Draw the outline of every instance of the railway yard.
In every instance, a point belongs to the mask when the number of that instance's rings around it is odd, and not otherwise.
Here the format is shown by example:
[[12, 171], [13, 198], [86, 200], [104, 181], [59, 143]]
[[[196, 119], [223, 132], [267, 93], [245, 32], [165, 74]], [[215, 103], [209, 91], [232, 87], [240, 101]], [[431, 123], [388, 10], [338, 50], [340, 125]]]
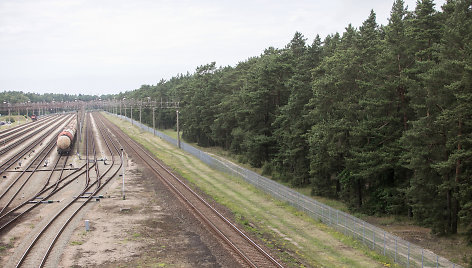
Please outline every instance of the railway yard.
[[[137, 265], [163, 267], [167, 265], [182, 267], [235, 267], [284, 267], [270, 251], [248, 235], [229, 220], [225, 209], [211, 201], [206, 201], [204, 197], [188, 186], [186, 182], [99, 113], [81, 112], [40, 116], [37, 121], [24, 124], [0, 132], [0, 245], [0, 267], [133, 267]], [[63, 148], [63, 138], [69, 136], [70, 148]], [[77, 128], [70, 131], [71, 126]]]

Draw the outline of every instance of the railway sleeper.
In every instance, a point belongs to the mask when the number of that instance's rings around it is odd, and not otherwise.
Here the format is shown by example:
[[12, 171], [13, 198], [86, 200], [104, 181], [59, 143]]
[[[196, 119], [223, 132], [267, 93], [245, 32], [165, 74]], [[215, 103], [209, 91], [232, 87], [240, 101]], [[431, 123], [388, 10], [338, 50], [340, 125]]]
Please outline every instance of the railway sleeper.
[[42, 201], [28, 201], [28, 203], [54, 203], [58, 202], [57, 203], [61, 201], [58, 200], [46, 200]]
[[[103, 195], [99, 195], [97, 196], [92, 196], [91, 198], [98, 202], [101, 201], [99, 200], [104, 198], [104, 196]], [[88, 199], [91, 197], [89, 196], [83, 195], [85, 196], [78, 196], [78, 198], [81, 198]], [[77, 196], [74, 196], [74, 198], [77, 198]]]
[[54, 171], [71, 170], [77, 170], [80, 168], [67, 168], [63, 169], [61, 168], [58, 168], [54, 169], [46, 169], [30, 170], [6, 170], [3, 172], [32, 172], [47, 171], [52, 172], [50, 171]]

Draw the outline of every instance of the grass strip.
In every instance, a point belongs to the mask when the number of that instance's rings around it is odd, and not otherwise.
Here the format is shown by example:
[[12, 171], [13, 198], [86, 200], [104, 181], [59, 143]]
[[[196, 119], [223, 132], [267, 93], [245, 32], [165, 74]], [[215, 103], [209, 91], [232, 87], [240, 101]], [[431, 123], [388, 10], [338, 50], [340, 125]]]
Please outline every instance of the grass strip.
[[278, 252], [278, 257], [292, 267], [381, 267], [388, 266], [395, 267], [387, 258], [372, 251], [365, 245], [351, 237], [345, 235], [313, 219], [285, 203], [277, 200], [240, 179], [212, 169], [198, 159], [155, 136], [117, 118], [105, 115], [132, 138], [150, 150], [153, 154], [219, 203], [225, 206], [233, 212], [235, 219], [249, 231], [261, 239], [269, 247]]

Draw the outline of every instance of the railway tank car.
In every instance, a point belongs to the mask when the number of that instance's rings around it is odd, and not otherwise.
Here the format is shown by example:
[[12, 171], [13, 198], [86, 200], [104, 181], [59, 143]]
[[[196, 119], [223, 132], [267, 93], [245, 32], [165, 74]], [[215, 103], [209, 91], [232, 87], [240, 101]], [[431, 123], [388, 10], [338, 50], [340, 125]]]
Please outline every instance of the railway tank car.
[[63, 154], [68, 154], [71, 150], [75, 139], [77, 120], [75, 117], [64, 129], [58, 136], [57, 141], [57, 152], [62, 155]]

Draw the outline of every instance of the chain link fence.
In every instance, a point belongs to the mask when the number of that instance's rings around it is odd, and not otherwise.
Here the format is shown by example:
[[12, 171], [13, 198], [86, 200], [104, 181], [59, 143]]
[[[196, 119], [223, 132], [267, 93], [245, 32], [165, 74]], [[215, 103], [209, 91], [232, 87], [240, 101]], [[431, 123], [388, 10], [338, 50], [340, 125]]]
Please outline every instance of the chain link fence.
[[[311, 217], [324, 223], [347, 235], [351, 236], [362, 242], [368, 247], [392, 259], [396, 263], [408, 267], [462, 267], [428, 250], [411, 243], [351, 215], [321, 203], [296, 191], [258, 174], [252, 171], [239, 166], [229, 161], [216, 156], [212, 156], [188, 144], [181, 142], [181, 149], [189, 153], [198, 158], [209, 166], [215, 169], [233, 176], [241, 178], [277, 199], [286, 202], [292, 206], [304, 212]], [[177, 140], [169, 136], [150, 127], [123, 116], [112, 114], [122, 119], [128, 121], [142, 129], [155, 135], [176, 146], [177, 146]]]

